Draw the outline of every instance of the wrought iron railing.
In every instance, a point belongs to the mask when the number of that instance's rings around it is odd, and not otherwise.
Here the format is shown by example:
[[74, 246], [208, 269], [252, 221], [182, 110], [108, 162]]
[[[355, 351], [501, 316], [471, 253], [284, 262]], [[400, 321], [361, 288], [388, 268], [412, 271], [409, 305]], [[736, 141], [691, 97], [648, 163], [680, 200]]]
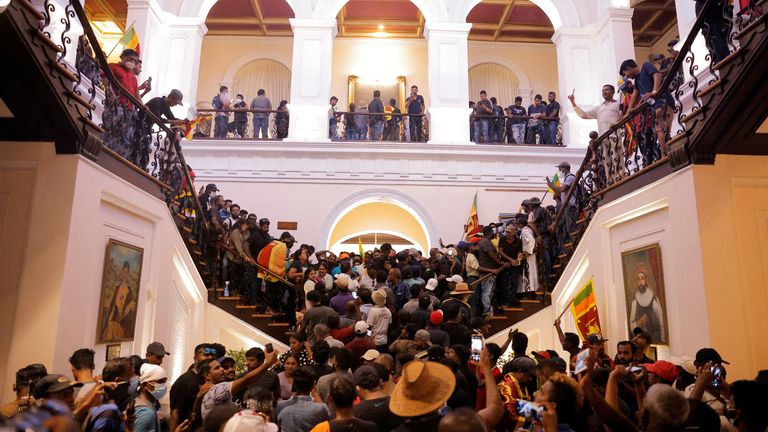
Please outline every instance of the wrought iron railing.
[[[198, 109], [197, 112], [201, 119], [197, 124], [193, 133], [193, 138], [240, 139], [254, 139], [279, 141], [285, 139], [288, 135], [290, 116], [288, 109], [280, 110], [234, 109]], [[256, 120], [267, 119], [263, 127]], [[264, 129], [266, 127], [266, 137]]]
[[[762, 15], [765, 2], [750, 1], [749, 7], [741, 10], [733, 17], [731, 4], [725, 0], [709, 0], [697, 10], [697, 18], [671, 66], [666, 71], [658, 91], [633, 104], [619, 121], [601, 135], [592, 131], [587, 152], [575, 175], [574, 184], [558, 198], [558, 209], [550, 230], [557, 240], [549, 250], [539, 249], [539, 254], [548, 254], [560, 263], [550, 268], [539, 268], [541, 280], [549, 276], [553, 284], [557, 282], [558, 269], [563, 269], [605, 194], [630, 179], [670, 161], [670, 157], [681, 157], [670, 154], [670, 143], [681, 152], [687, 152], [683, 142], [697, 123], [707, 117], [703, 108], [705, 95], [718, 85], [721, 63], [739, 49], [739, 34], [755, 21], [755, 17]], [[701, 31], [706, 41], [707, 51], [703, 56], [694, 49], [694, 40]]]
[[[527, 116], [503, 115], [505, 116], [471, 114], [469, 119], [470, 123], [470, 139], [477, 144], [500, 144], [563, 145], [563, 128], [559, 119], [557, 120]], [[481, 125], [486, 122], [486, 126]]]
[[[113, 73], [90, 25], [79, 0], [16, 0], [25, 3], [25, 7], [35, 10], [41, 14], [38, 30], [57, 47], [56, 60], [53, 65], [54, 69], [72, 81], [72, 88], [62, 96], [75, 103], [81, 121], [90, 126], [87, 134], [96, 136], [102, 143], [100, 148], [90, 150], [90, 156], [97, 157], [99, 152], [109, 153], [122, 161], [133, 170], [149, 177], [161, 188], [170, 211], [177, 217], [180, 232], [194, 250], [205, 250], [212, 241], [208, 223], [194, 187], [194, 177], [184, 159], [180, 146], [181, 130], [170, 128], [159, 118], [146, 108], [141, 100], [123, 87]], [[201, 266], [207, 266], [207, 261], [202, 253]]]
[[365, 111], [338, 111], [333, 114], [337, 121], [335, 127], [330, 125], [329, 136], [332, 140], [343, 141], [378, 141], [401, 142], [427, 142], [429, 138], [429, 122], [426, 114], [413, 114], [389, 112], [379, 113], [373, 113]]

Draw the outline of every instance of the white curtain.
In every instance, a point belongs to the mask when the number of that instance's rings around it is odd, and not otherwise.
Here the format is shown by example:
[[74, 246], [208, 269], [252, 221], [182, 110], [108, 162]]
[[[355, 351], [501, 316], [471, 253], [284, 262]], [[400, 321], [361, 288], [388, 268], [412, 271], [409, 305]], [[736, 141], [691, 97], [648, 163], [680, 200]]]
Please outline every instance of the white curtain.
[[517, 76], [505, 66], [495, 63], [481, 63], [469, 69], [469, 101], [475, 101], [479, 100], [479, 94], [481, 90], [486, 90], [488, 97], [496, 97], [498, 102], [501, 106], [506, 107], [513, 105], [515, 96], [520, 96], [519, 83]]
[[[259, 89], [264, 89], [272, 104], [273, 109], [277, 109], [281, 100], [286, 100], [290, 102], [291, 71], [284, 65], [277, 61], [269, 59], [259, 59], [248, 63], [240, 68], [234, 75], [232, 88], [230, 94], [234, 100], [235, 94], [242, 94], [246, 103], [250, 105], [251, 100], [255, 98]], [[252, 136], [252, 128], [251, 115], [249, 115], [249, 122], [246, 132], [247, 136]], [[272, 134], [274, 114], [270, 116], [270, 134]]]

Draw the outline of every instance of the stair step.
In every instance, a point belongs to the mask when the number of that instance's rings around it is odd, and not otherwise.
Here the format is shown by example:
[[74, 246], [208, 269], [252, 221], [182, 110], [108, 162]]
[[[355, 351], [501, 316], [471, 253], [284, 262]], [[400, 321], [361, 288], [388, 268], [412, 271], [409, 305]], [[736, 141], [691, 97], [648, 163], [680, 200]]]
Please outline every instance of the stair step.
[[203, 267], [207, 267], [207, 262], [203, 260], [201, 260], [197, 262], [199, 266]]
[[289, 325], [288, 323], [278, 322], [270, 322], [272, 323], [268, 323], [267, 326], [272, 327], [289, 327]]
[[535, 303], [539, 303], [542, 301], [538, 300], [524, 299], [519, 301], [522, 303], [529, 303], [527, 304]]
[[232, 296], [224, 297], [226, 296], [222, 296], [217, 298], [220, 300], [227, 300], [238, 301], [242, 298], [239, 296]]
[[192, 229], [186, 226], [183, 226], [182, 229], [183, 230], [186, 232], [191, 234], [192, 233]]
[[569, 248], [569, 249], [573, 247], [573, 243], [571, 242], [567, 242], [569, 243], [565, 243], [564, 246], [565, 248]]
[[553, 269], [558, 268], [562, 267], [561, 266], [561, 264], [556, 264], [552, 266]]
[[714, 82], [700, 91], [698, 97], [702, 98], [716, 89], [722, 86], [723, 82], [719, 79]]
[[[50, 60], [49, 64], [60, 74], [64, 76], [68, 80], [73, 83], [77, 81], [77, 77], [68, 69], [63, 65], [57, 61], [53, 60]], [[45, 40], [51, 40], [46, 37]]]
[[742, 53], [744, 52], [740, 49], [736, 49], [735, 51], [719, 62], [714, 65], [714, 69], [719, 70], [720, 70], [727, 65], [737, 58], [741, 57]]
[[89, 119], [85, 117], [79, 117], [80, 121], [86, 124], [99, 133], [104, 133], [104, 129]]
[[746, 26], [742, 31], [735, 35], [735, 38], [740, 40], [742, 38], [753, 31], [754, 29], [759, 27], [762, 23], [768, 19], [768, 15], [764, 14], [754, 19], [755, 20]]
[[486, 319], [493, 320], [506, 320], [509, 319], [505, 316], [491, 316]]
[[195, 249], [194, 252], [195, 255], [202, 256], [202, 252], [198, 249]]
[[95, 105], [94, 105], [87, 100], [82, 96], [71, 90], [68, 90], [66, 93], [68, 97], [72, 98], [73, 99], [78, 103], [84, 107], [90, 110], [91, 110], [95, 109]]
[[567, 257], [568, 256], [564, 253], [563, 253], [557, 256], [559, 257], [556, 258], [560, 259], [563, 259]]
[[259, 307], [255, 305], [238, 305], [237, 304], [236, 309], [256, 309]]
[[704, 108], [702, 107], [690, 113], [683, 118], [683, 123], [687, 124], [690, 121], [698, 117], [703, 116], [704, 112]]
[[578, 231], [574, 232], [569, 233], [571, 237], [575, 237], [579, 235], [580, 232]]
[[254, 318], [273, 318], [274, 316], [274, 314], [264, 313], [260, 314], [252, 314], [251, 317]]
[[291, 331], [287, 331], [283, 333], [287, 336], [291, 336], [295, 334], [296, 333]]
[[542, 296], [546, 295], [550, 296], [553, 294], [550, 292], [543, 292], [539, 291], [535, 293], [538, 295], [542, 295]]
[[581, 224], [585, 223], [587, 219], [585, 218], [581, 218], [576, 221], [576, 224], [580, 225]]
[[505, 310], [503, 311], [510, 312], [521, 312], [525, 310], [524, 308], [520, 307], [506, 307], [501, 309]]
[[186, 221], [188, 218], [186, 216], [181, 213], [175, 212], [177, 213], [174, 213], [175, 216], [184, 221]]
[[194, 239], [190, 237], [188, 237], [187, 240], [190, 244], [195, 245], [197, 244], [197, 241]]

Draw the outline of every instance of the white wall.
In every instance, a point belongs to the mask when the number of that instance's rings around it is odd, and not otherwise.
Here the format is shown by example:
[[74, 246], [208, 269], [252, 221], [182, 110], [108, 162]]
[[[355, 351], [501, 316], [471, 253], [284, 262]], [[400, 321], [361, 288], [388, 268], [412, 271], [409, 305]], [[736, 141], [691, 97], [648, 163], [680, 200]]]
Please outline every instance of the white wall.
[[[11, 386], [16, 370], [30, 363], [43, 363], [51, 373], [69, 373], [68, 357], [78, 348], [91, 347], [96, 351], [96, 367], [99, 372], [105, 363], [106, 344], [95, 345], [100, 293], [106, 243], [112, 238], [143, 248], [144, 252], [134, 341], [121, 343], [121, 355], [144, 354], [144, 350], [151, 341], [161, 341], [172, 355], [163, 363], [173, 380], [184, 372], [192, 359], [194, 346], [204, 341], [235, 341], [205, 326], [236, 328], [261, 343], [269, 339], [248, 326], [236, 327], [234, 318], [228, 315], [208, 320], [207, 292], [164, 202], [133, 186], [87, 159], [73, 155], [55, 155], [53, 143], [3, 143], [1, 148], [0, 179], [8, 179], [0, 187], [0, 251], [3, 255], [2, 266], [15, 264], [18, 271], [3, 272], [0, 281], [3, 288], [0, 321], [5, 332], [0, 340], [0, 362], [3, 366], [2, 400], [12, 400]], [[229, 348], [246, 347], [241, 344]]]

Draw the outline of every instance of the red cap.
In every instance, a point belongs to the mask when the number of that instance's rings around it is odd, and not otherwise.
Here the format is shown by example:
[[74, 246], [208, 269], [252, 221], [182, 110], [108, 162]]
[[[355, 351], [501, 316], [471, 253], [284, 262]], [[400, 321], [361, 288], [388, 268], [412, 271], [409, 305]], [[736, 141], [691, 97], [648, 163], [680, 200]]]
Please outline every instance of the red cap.
[[643, 365], [648, 372], [652, 372], [666, 382], [671, 383], [675, 381], [679, 374], [679, 369], [673, 364], [667, 361], [659, 360], [654, 363], [644, 364]]
[[538, 358], [539, 359], [549, 359], [551, 358], [550, 354], [546, 351], [536, 351], [532, 352], [532, 354], [533, 356]]
[[443, 314], [442, 310], [436, 310], [430, 314], [430, 322], [433, 326], [437, 326], [441, 324], [443, 320]]

